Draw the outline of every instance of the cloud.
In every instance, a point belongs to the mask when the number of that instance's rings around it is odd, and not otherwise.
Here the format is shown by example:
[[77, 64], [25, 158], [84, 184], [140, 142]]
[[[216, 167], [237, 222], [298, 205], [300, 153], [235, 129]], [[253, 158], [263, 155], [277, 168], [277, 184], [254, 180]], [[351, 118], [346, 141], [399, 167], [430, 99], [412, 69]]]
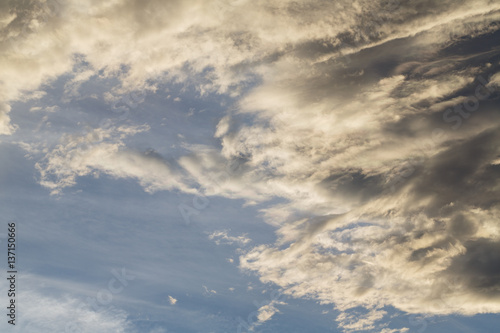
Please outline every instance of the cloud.
[[119, 127], [97, 128], [84, 135], [68, 135], [62, 138], [62, 142], [45, 156], [43, 160], [37, 163], [36, 167], [40, 173], [40, 184], [50, 189], [52, 194], [59, 194], [63, 188], [76, 184], [76, 178], [91, 174], [98, 176], [100, 172], [116, 178], [135, 178], [149, 192], [161, 190], [181, 189], [186, 192], [192, 192], [181, 179], [182, 175], [175, 172], [173, 168], [164, 160], [152, 152], [141, 153], [124, 149], [123, 140], [127, 137], [148, 130], [148, 126], [121, 126]]
[[373, 323], [381, 320], [387, 313], [386, 311], [378, 310], [374, 309], [367, 313], [363, 315], [364, 314], [349, 315], [345, 313], [341, 313], [336, 319], [339, 323], [339, 327], [341, 327], [345, 333], [360, 331], [374, 330], [375, 326]]
[[[496, 160], [500, 152], [494, 144], [498, 139], [498, 122], [485, 119], [494, 112], [491, 102], [480, 102], [480, 110], [465, 114], [460, 130], [453, 129], [443, 116], [446, 109], [460, 104], [474, 94], [476, 87], [486, 87], [477, 76], [484, 78], [498, 70], [498, 64], [491, 68], [489, 60], [477, 61], [473, 67], [458, 59], [451, 60], [443, 49], [443, 54], [402, 74], [393, 74], [400, 55], [390, 55], [389, 45], [381, 43], [371, 53], [394, 57], [394, 61], [380, 79], [374, 81], [370, 59], [365, 67], [366, 78], [363, 82], [355, 76], [338, 78], [341, 73], [333, 64], [319, 64], [307, 71], [301, 69], [302, 59], [280, 59], [281, 70], [264, 76], [264, 81], [240, 102], [240, 111], [259, 119], [250, 125], [228, 127], [227, 119], [221, 122], [222, 155], [229, 159], [245, 155], [244, 166], [255, 176], [251, 186], [267, 196], [280, 196], [290, 202], [265, 209], [265, 217], [279, 227], [277, 244], [257, 246], [240, 258], [241, 268], [258, 273], [263, 283], [275, 283], [294, 297], [316, 299], [323, 303], [331, 303], [347, 317], [350, 310], [359, 306], [371, 309], [389, 305], [411, 313], [451, 314], [474, 314], [500, 311], [500, 295], [495, 291], [500, 280], [497, 272], [485, 267], [496, 267], [494, 255], [483, 267], [478, 258], [493, 252], [500, 239], [493, 221], [497, 220], [499, 210]], [[346, 330], [374, 329], [374, 323], [383, 317], [371, 316], [342, 324]], [[436, 26], [422, 35], [412, 36], [401, 42], [405, 48], [427, 42], [444, 27]], [[355, 68], [363, 55], [362, 51], [352, 54], [350, 66]], [[437, 70], [440, 56], [450, 65], [446, 71]], [[473, 282], [465, 272], [481, 277]], [[492, 49], [491, 58], [493, 63], [499, 51]], [[470, 53], [469, 59], [481, 56]]]
[[215, 231], [209, 235], [209, 239], [214, 241], [217, 245], [225, 244], [226, 245], [233, 245], [231, 244], [236, 243], [239, 245], [245, 245], [252, 241], [244, 235], [238, 236], [229, 236], [227, 231], [223, 230], [224, 231]]
[[212, 290], [208, 288], [204, 285], [202, 286], [204, 290], [203, 295], [208, 297], [212, 296], [218, 293], [214, 290]]
[[17, 128], [16, 126], [11, 124], [10, 121], [9, 113], [11, 109], [10, 105], [9, 105], [5, 103], [0, 103], [0, 135], [9, 135], [13, 133], [16, 129]]
[[[232, 87], [249, 78], [241, 73], [259, 75], [263, 81], [238, 101], [238, 110], [220, 121], [214, 134], [222, 143], [222, 151], [200, 145], [188, 147], [192, 153], [179, 159], [179, 170], [159, 158], [124, 149], [123, 137], [144, 130], [137, 128], [98, 129], [83, 138], [69, 138], [38, 164], [42, 183], [55, 193], [75, 183], [77, 177], [100, 171], [117, 178], [135, 178], [148, 191], [179, 189], [190, 192], [189, 181], [199, 183], [204, 194], [246, 199], [251, 204], [279, 197], [287, 202], [263, 209], [264, 219], [278, 227], [276, 244], [256, 246], [240, 258], [241, 267], [258, 273], [262, 281], [278, 284], [288, 295], [317, 299], [343, 311], [360, 306], [371, 308], [390, 305], [404, 311], [440, 314], [455, 313], [471, 314], [500, 311], [497, 273], [478, 264], [472, 259], [496, 248], [500, 237], [494, 222], [498, 217], [497, 182], [498, 139], [496, 123], [486, 119], [492, 108], [488, 103], [481, 105], [483, 115], [476, 113], [468, 125], [456, 132], [442, 116], [446, 109], [464, 102], [479, 84], [478, 75], [494, 74], [499, 65], [477, 60], [499, 54], [496, 48], [455, 58], [447, 50], [463, 36], [482, 37], [490, 32], [489, 24], [498, 16], [498, 4], [490, 1], [467, 3], [422, 1], [399, 6], [391, 13], [382, 12], [381, 4], [353, 6], [340, 2], [319, 5], [287, 2], [264, 4], [233, 3], [217, 14], [214, 6], [222, 3], [170, 2], [176, 18], [168, 22], [161, 16], [165, 9], [154, 0], [142, 4], [132, 1], [107, 6], [94, 4], [87, 8], [90, 14], [109, 17], [106, 23], [93, 19], [96, 28], [101, 28], [99, 39], [84, 38], [78, 29], [89, 20], [75, 13], [77, 20], [69, 30], [83, 39], [81, 50], [95, 68], [105, 68], [112, 74], [121, 63], [131, 66], [127, 72], [119, 74], [122, 86], [116, 92], [144, 86], [147, 78], [169, 71], [181, 81], [191, 80], [179, 69], [185, 63], [204, 84], [199, 86], [200, 91], [228, 92]], [[249, 243], [245, 236], [230, 236], [224, 231], [209, 235], [219, 243]], [[134, 36], [134, 49], [146, 50], [139, 54], [119, 53], [127, 36]], [[380, 311], [348, 326], [370, 327]], [[119, 31], [123, 37], [116, 39], [114, 27], [124, 27], [127, 20], [138, 23]], [[328, 10], [339, 13], [334, 26], [323, 13]], [[213, 68], [209, 81], [197, 76], [207, 68]], [[379, 22], [367, 9], [379, 10], [384, 20]], [[246, 114], [255, 118], [250, 124], [237, 120]], [[271, 306], [262, 310], [262, 319], [273, 312]], [[368, 28], [357, 23], [363, 18], [372, 25]], [[83, 71], [76, 83], [92, 75]], [[161, 38], [166, 46], [150, 47]], [[476, 282], [464, 272], [481, 276]], [[349, 61], [338, 56], [342, 53], [349, 53]], [[488, 87], [495, 84], [497, 76], [492, 76]], [[108, 140], [95, 142], [96, 134]], [[77, 145], [92, 144], [79, 149]]]
[[42, 294], [32, 288], [27, 288], [27, 283], [23, 283], [24, 288], [21, 294], [22, 300], [22, 318], [17, 318], [15, 326], [11, 326], [5, 321], [0, 324], [5, 331], [10, 330], [14, 332], [32, 332], [34, 333], [51, 331], [56, 332], [79, 333], [107, 331], [126, 333], [134, 331], [131, 324], [127, 318], [128, 314], [125, 311], [113, 308], [99, 310], [93, 309], [77, 299], [67, 296], [57, 296]]
[[276, 307], [275, 305], [283, 305], [287, 303], [285, 303], [280, 301], [276, 301], [272, 300], [269, 304], [262, 306], [257, 310], [258, 312], [257, 316], [258, 322], [257, 324], [261, 324], [269, 320], [277, 313], [279, 313], [279, 311]]
[[[270, 166], [266, 171], [273, 174], [272, 180], [302, 188], [305, 194], [282, 192], [281, 196], [290, 200], [291, 204], [279, 206], [278, 215], [272, 210], [267, 211], [269, 219], [280, 219], [279, 240], [275, 245], [264, 245], [256, 247], [240, 258], [241, 267], [258, 273], [262, 281], [276, 283], [292, 296], [310, 298], [333, 304], [342, 312], [360, 306], [368, 308], [390, 305], [407, 312], [440, 314], [459, 313], [468, 315], [500, 311], [500, 295], [495, 291], [500, 281], [494, 257], [485, 253], [494, 253], [500, 239], [497, 227], [493, 226], [498, 217], [497, 180], [498, 169], [491, 164], [500, 153], [493, 143], [498, 140], [498, 127], [477, 118], [472, 126], [459, 132], [448, 130], [446, 140], [436, 141], [430, 147], [422, 144], [436, 124], [426, 119], [426, 107], [421, 107], [421, 120], [414, 117], [415, 109], [408, 113], [391, 111], [398, 102], [390, 97], [398, 92], [405, 83], [399, 79], [378, 82], [377, 88], [364, 95], [369, 104], [356, 100], [360, 110], [370, 107], [370, 114], [362, 114], [352, 119], [342, 117], [342, 111], [350, 109], [349, 102], [335, 110], [336, 121], [315, 122], [314, 115], [302, 116], [309, 111], [293, 113], [265, 136], [242, 130], [225, 142], [229, 146], [238, 140], [250, 158], [248, 163]], [[371, 329], [375, 317], [370, 316], [363, 320], [344, 324], [346, 330]], [[406, 132], [393, 132], [388, 126], [409, 121]], [[393, 169], [413, 158], [419, 161], [403, 172]], [[387, 182], [395, 173], [403, 179], [394, 189]], [[294, 220], [298, 209], [312, 217]], [[283, 214], [282, 209], [292, 210], [291, 214]]]
[[[261, 210], [264, 219], [276, 227], [277, 243], [256, 246], [240, 257], [241, 268], [257, 273], [262, 281], [277, 284], [289, 295], [335, 305], [342, 313], [338, 322], [347, 330], [370, 329], [384, 312], [376, 310], [388, 305], [409, 313], [466, 314], [500, 312], [498, 252], [500, 242], [499, 215], [498, 119], [499, 51], [493, 39], [497, 36], [500, 4], [495, 0], [455, 1], [405, 1], [388, 8], [385, 1], [180, 1], [138, 0], [103, 2], [74, 0], [48, 8], [50, 4], [17, 2], [9, 10], [2, 4], [1, 27], [0, 134], [13, 134], [17, 125], [10, 122], [11, 102], [33, 97], [41, 85], [71, 72], [72, 76], [65, 88], [67, 100], [80, 98], [82, 84], [96, 76], [118, 81], [103, 97], [110, 103], [132, 90], [155, 90], [160, 83], [175, 81], [195, 87], [201, 96], [210, 93], [227, 94], [238, 101], [213, 131], [222, 148], [198, 144], [184, 147], [191, 153], [172, 163], [155, 153], [128, 150], [126, 138], [148, 129], [140, 126], [98, 128], [81, 135], [68, 135], [37, 164], [41, 183], [55, 194], [77, 182], [79, 176], [106, 174], [112, 177], [136, 179], [147, 191], [178, 190], [194, 194], [193, 184], [199, 185], [202, 194], [244, 199], [247, 204], [271, 202]], [[217, 242], [248, 244], [249, 239], [219, 231], [209, 236]], [[355, 321], [347, 312], [360, 306], [369, 312]], [[277, 311], [270, 305], [258, 314], [264, 322]], [[488, 97], [471, 104], [479, 92], [491, 91]], [[203, 286], [207, 295], [216, 293]], [[82, 61], [89, 66], [77, 70]]]
[[409, 332], [409, 330], [408, 328], [398, 329], [393, 329], [385, 328], [381, 330], [380, 333], [402, 333]]
[[[291, 1], [254, 2], [221, 0], [207, 1], [194, 0], [186, 1], [131, 0], [106, 3], [52, 0], [44, 2], [18, 2], [4, 5], [1, 29], [2, 57], [0, 97], [3, 101], [18, 101], [24, 93], [74, 70], [74, 66], [83, 58], [88, 68], [76, 74], [67, 87], [67, 98], [78, 97], [78, 87], [94, 75], [119, 78], [122, 86], [113, 89], [116, 94], [149, 87], [148, 80], [171, 80], [188, 81], [197, 86], [201, 94], [212, 91], [239, 95], [241, 88], [238, 83], [254, 80], [255, 75], [271, 75], [281, 69], [273, 63], [287, 54], [305, 64], [335, 58], [340, 54], [352, 52], [432, 30], [440, 30], [440, 34], [428, 34], [418, 42], [423, 43], [448, 42], [442, 38], [451, 30], [458, 37], [491, 28], [487, 23], [498, 16], [499, 5], [493, 1], [479, 0], [465, 3], [450, 1], [422, 1], [388, 6], [383, 2], [361, 1], [354, 5], [349, 1], [327, 2], [319, 0], [307, 3]], [[6, 134], [13, 132], [6, 104], [1, 110], [2, 126], [0, 132]], [[334, 16], [324, 15], [325, 11], [338, 14]], [[125, 72], [121, 70], [124, 66], [129, 69]]]

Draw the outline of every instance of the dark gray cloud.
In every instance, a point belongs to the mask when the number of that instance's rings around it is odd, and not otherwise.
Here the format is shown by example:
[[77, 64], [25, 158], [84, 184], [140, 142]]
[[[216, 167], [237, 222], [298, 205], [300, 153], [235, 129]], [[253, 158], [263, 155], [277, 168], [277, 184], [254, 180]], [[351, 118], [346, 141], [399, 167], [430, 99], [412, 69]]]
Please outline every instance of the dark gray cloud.
[[484, 298], [498, 302], [500, 298], [500, 242], [482, 238], [471, 240], [464, 243], [466, 249], [465, 253], [454, 258], [451, 264], [446, 271], [446, 272], [462, 283], [468, 289]]

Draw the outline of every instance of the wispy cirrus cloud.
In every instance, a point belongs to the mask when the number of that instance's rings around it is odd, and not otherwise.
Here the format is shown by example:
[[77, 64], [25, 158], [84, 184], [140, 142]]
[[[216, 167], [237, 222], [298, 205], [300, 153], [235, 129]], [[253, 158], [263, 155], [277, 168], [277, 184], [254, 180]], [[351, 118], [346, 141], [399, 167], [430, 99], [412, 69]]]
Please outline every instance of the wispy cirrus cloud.
[[233, 236], [229, 235], [227, 231], [223, 230], [221, 231], [215, 231], [208, 236], [209, 239], [214, 241], [217, 245], [223, 244], [232, 245], [233, 243], [237, 243], [239, 245], [245, 245], [252, 241], [244, 235], [237, 236]]
[[[109, 331], [125, 333], [129, 333], [135, 332], [135, 328], [129, 320], [127, 311], [112, 307], [97, 309], [79, 299], [68, 295], [52, 294], [46, 291], [40, 291], [38, 285], [41, 284], [35, 280], [40, 277], [29, 274], [25, 274], [21, 281], [23, 285], [22, 293], [18, 303], [18, 312], [22, 306], [22, 319], [18, 316], [15, 327], [4, 321], [0, 324], [4, 330], [11, 330], [14, 332], [32, 332], [34, 333], [52, 331], [71, 333], [81, 333], [101, 331]], [[6, 295], [8, 289], [4, 289]]]
[[92, 130], [84, 136], [74, 135], [65, 136], [58, 146], [45, 156], [43, 160], [37, 163], [36, 167], [40, 172], [40, 184], [52, 190], [52, 194], [58, 194], [64, 188], [75, 184], [78, 176], [93, 175], [97, 177], [101, 172], [116, 178], [135, 178], [148, 191], [152, 192], [160, 190], [166, 190], [179, 188], [188, 193], [192, 192], [181, 179], [183, 176], [175, 171], [166, 161], [151, 152], [142, 153], [124, 149], [123, 138], [148, 130], [148, 126], [121, 126], [119, 127], [110, 127], [106, 129], [98, 128]]

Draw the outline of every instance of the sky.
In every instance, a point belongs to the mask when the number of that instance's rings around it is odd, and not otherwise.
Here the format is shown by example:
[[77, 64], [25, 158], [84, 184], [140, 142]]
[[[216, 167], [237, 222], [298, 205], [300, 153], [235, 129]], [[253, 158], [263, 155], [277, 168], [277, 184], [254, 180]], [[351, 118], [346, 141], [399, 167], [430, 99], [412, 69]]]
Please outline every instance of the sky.
[[500, 2], [495, 0], [103, 0], [0, 0], [0, 239], [2, 276], [7, 276], [8, 223], [16, 224], [16, 322], [10, 325], [7, 314], [9, 281], [2, 278], [0, 302], [3, 310], [1, 332], [121, 333], [374, 332], [382, 333], [496, 332], [500, 322]]

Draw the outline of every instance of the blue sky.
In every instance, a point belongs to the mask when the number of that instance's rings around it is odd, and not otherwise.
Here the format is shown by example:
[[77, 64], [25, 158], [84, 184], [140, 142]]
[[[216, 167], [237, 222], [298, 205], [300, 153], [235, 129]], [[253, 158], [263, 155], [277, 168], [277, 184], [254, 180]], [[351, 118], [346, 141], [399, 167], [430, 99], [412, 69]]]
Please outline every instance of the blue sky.
[[[126, 333], [255, 332], [495, 332], [500, 320], [500, 275], [499, 130], [500, 6], [497, 1], [320, 1], [172, 0], [50, 1], [0, 2], [0, 170], [2, 225], [0, 246], [6, 246], [7, 222], [16, 221], [18, 250], [17, 317], [15, 328], [2, 319], [1, 332], [122, 332]], [[7, 305], [7, 283], [0, 284], [1, 299]]]

